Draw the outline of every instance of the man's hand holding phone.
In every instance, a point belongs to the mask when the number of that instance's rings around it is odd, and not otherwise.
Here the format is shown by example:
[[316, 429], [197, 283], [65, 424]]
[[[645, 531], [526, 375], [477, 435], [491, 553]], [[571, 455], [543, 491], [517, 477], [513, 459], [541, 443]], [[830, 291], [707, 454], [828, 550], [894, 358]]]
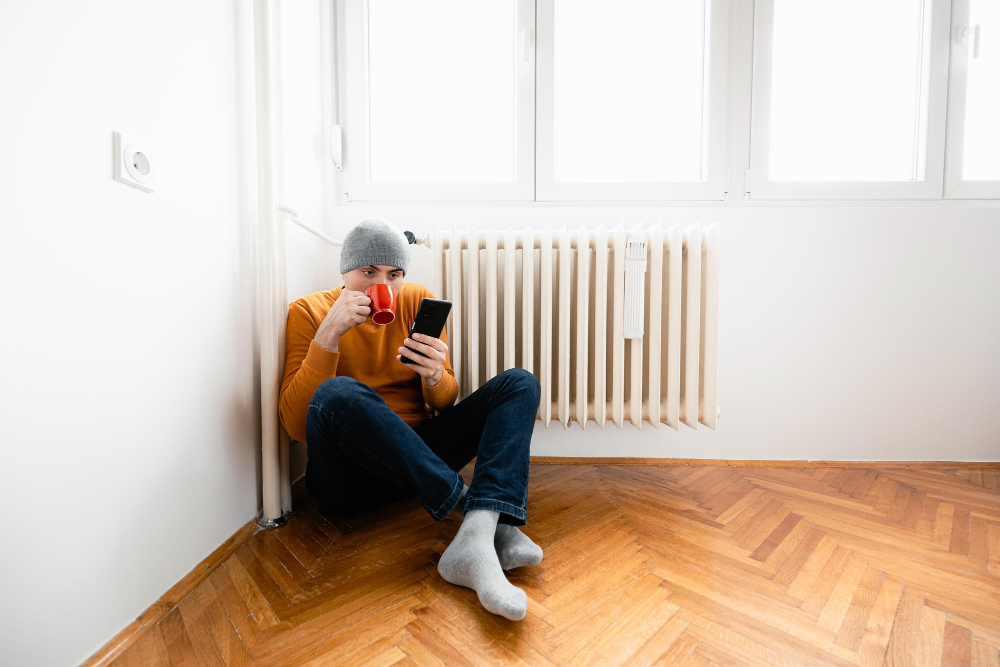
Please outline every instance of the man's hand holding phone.
[[403, 354], [413, 361], [407, 365], [421, 376], [423, 384], [429, 387], [435, 386], [443, 376], [444, 369], [443, 365], [447, 357], [448, 349], [447, 344], [438, 338], [418, 333], [414, 333], [412, 338], [405, 338], [403, 347], [398, 348], [399, 355], [395, 358], [401, 361]]

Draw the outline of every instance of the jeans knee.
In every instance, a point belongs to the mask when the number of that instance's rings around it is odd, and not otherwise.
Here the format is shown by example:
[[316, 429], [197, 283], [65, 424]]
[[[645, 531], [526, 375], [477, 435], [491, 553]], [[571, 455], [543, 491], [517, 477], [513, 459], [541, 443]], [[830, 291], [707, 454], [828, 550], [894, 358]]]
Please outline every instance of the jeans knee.
[[536, 396], [540, 397], [540, 382], [534, 374], [525, 369], [517, 367], [506, 370], [502, 373], [510, 378], [510, 382], [519, 387], [524, 387], [530, 389]]
[[315, 390], [310, 402], [310, 406], [315, 406], [324, 412], [333, 413], [340, 411], [352, 412], [357, 410], [357, 403], [368, 392], [372, 391], [368, 386], [353, 378], [345, 376], [336, 376], [325, 381]]

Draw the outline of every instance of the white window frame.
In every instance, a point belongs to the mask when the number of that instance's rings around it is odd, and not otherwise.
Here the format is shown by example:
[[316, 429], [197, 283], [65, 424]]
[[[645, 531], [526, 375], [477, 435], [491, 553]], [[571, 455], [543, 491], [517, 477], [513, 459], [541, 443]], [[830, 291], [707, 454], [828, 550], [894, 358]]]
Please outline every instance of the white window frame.
[[979, 199], [1000, 198], [1000, 180], [972, 181], [963, 179], [965, 117], [966, 113], [968, 67], [973, 45], [972, 39], [964, 43], [960, 38], [960, 31], [970, 23], [970, 0], [952, 0], [951, 49], [949, 80], [947, 141], [945, 171], [945, 199]]
[[755, 4], [750, 169], [748, 188], [751, 200], [838, 200], [849, 199], [872, 200], [906, 199], [911, 200], [940, 199], [942, 195], [946, 110], [950, 8], [948, 0], [926, 0], [924, 20], [931, 20], [929, 31], [931, 42], [925, 79], [928, 93], [923, 100], [921, 138], [925, 138], [923, 160], [925, 166], [923, 179], [910, 181], [806, 182], [771, 181], [768, 172], [770, 140], [770, 113], [774, 0], [756, 0]]
[[[538, 0], [537, 131], [537, 201], [589, 201], [612, 200], [640, 201], [675, 200], [724, 200], [727, 192], [726, 174], [727, 80], [730, 0], [705, 0], [706, 14], [706, 43], [709, 50], [706, 71], [708, 85], [704, 96], [703, 127], [707, 137], [702, 149], [705, 179], [701, 181], [609, 183], [591, 182], [576, 183], [554, 182], [554, 42], [555, 0]], [[594, 128], [595, 134], [615, 136], [614, 118], [604, 125]], [[614, 4], [608, 6], [608, 11], [614, 11]]]
[[534, 0], [515, 0], [515, 20], [517, 45], [513, 66], [515, 71], [514, 160], [514, 180], [509, 183], [372, 183], [368, 177], [370, 169], [367, 78], [368, 60], [368, 0], [349, 0], [345, 3], [346, 51], [348, 66], [345, 71], [347, 100], [345, 161], [347, 174], [347, 201], [479, 201], [534, 200], [534, 80], [535, 58], [533, 40], [535, 17]]

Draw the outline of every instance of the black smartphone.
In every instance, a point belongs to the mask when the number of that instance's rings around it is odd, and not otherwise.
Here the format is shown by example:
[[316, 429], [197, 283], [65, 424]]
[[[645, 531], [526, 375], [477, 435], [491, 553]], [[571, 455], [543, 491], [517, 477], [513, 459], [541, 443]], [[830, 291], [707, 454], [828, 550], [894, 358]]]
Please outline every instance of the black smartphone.
[[[414, 321], [409, 331], [409, 338], [412, 339], [414, 332], [433, 337], [439, 338], [444, 328], [452, 306], [451, 301], [428, 298], [422, 298]], [[402, 363], [415, 363], [407, 355], [400, 354]], [[427, 356], [411, 348], [412, 352], [423, 356]]]

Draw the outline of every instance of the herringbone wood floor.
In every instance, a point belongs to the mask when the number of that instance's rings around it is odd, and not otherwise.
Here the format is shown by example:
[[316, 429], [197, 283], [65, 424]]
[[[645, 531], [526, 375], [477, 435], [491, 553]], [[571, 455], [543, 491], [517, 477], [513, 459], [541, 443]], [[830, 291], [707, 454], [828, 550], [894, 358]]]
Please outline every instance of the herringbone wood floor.
[[529, 596], [528, 617], [515, 623], [483, 611], [474, 592], [447, 584], [434, 566], [459, 525], [456, 514], [436, 524], [414, 499], [362, 515], [340, 516], [320, 510], [302, 489], [287, 527], [256, 534], [114, 664], [121, 666], [254, 664], [419, 665], [514, 664], [543, 665], [633, 664], [752, 665], [997, 665], [1000, 640], [1000, 469], [670, 467], [654, 465], [532, 465], [526, 532], [545, 550], [542, 564], [507, 573]]

